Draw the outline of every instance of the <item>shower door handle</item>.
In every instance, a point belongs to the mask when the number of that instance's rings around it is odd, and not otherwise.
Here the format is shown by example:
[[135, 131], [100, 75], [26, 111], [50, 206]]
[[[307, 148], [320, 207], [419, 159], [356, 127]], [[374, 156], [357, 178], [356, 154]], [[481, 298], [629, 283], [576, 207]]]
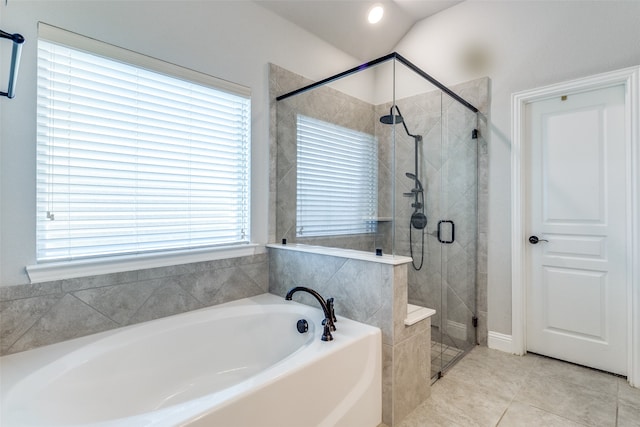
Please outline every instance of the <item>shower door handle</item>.
[[[455, 238], [455, 225], [453, 221], [449, 220], [442, 220], [438, 222], [437, 229], [437, 238], [440, 243], [446, 244], [450, 244], [454, 242]], [[441, 236], [441, 230], [442, 224], [448, 224], [446, 223], [451, 224], [451, 239], [449, 240], [443, 240]]]

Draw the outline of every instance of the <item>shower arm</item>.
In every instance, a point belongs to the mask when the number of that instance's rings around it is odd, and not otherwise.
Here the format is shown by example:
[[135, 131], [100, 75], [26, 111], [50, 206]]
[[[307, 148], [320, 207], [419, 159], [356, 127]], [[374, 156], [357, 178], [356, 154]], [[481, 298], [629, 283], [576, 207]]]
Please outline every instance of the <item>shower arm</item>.
[[415, 135], [410, 133], [404, 119], [404, 117], [401, 112], [399, 108], [395, 103], [391, 108], [390, 111], [390, 115], [393, 116], [393, 109], [395, 108], [398, 113], [398, 115], [402, 118], [401, 122], [408, 136], [412, 137], [417, 143], [417, 138], [421, 138], [421, 136], [419, 135]]
[[[410, 193], [404, 193], [404, 196], [414, 197], [414, 202], [411, 206], [415, 208], [415, 214], [424, 209], [424, 190], [419, 180], [419, 144], [423, 138], [421, 135], [410, 133], [406, 124], [406, 122], [398, 106], [394, 102], [389, 111], [389, 115], [380, 117], [380, 122], [384, 124], [391, 125], [402, 123], [406, 134], [414, 139], [414, 173], [407, 172], [405, 175], [414, 181], [414, 187]], [[397, 115], [393, 113], [395, 108]], [[423, 200], [421, 202], [420, 200], [421, 195]]]

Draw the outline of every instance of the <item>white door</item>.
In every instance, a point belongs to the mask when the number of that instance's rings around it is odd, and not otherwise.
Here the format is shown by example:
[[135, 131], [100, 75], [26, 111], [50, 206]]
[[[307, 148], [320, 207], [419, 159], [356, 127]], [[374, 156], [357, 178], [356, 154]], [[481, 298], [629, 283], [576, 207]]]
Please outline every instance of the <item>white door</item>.
[[527, 204], [526, 239], [530, 239], [525, 253], [528, 264], [526, 347], [529, 351], [619, 374], [627, 374], [627, 303], [626, 298], [627, 274], [627, 161], [625, 151], [625, 93], [624, 84], [530, 103], [526, 108], [526, 123], [527, 151], [525, 155]]

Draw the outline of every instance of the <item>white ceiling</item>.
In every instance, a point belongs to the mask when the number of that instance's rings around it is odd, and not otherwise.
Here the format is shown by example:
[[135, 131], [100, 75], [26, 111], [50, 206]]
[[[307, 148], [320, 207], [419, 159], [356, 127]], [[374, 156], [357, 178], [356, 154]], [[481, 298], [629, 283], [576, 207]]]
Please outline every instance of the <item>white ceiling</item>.
[[[371, 60], [391, 53], [397, 44], [416, 22], [463, 1], [461, 0], [258, 0], [257, 3], [351, 55], [363, 61]], [[367, 20], [368, 10], [376, 3], [382, 4], [385, 10], [382, 20], [376, 24], [369, 24]]]

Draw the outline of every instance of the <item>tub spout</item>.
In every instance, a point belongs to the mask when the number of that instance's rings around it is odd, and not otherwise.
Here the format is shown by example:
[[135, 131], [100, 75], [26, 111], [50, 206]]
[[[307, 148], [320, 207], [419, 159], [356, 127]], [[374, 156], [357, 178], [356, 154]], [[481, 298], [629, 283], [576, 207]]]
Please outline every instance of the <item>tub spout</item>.
[[335, 316], [333, 306], [333, 298], [326, 300], [316, 291], [310, 288], [299, 286], [293, 288], [288, 291], [285, 297], [285, 300], [292, 300], [293, 294], [299, 291], [307, 292], [308, 293], [315, 297], [320, 304], [323, 310], [325, 318], [322, 322], [324, 326], [324, 331], [321, 339], [324, 341], [329, 341], [334, 340], [330, 332], [336, 330], [334, 323]]

